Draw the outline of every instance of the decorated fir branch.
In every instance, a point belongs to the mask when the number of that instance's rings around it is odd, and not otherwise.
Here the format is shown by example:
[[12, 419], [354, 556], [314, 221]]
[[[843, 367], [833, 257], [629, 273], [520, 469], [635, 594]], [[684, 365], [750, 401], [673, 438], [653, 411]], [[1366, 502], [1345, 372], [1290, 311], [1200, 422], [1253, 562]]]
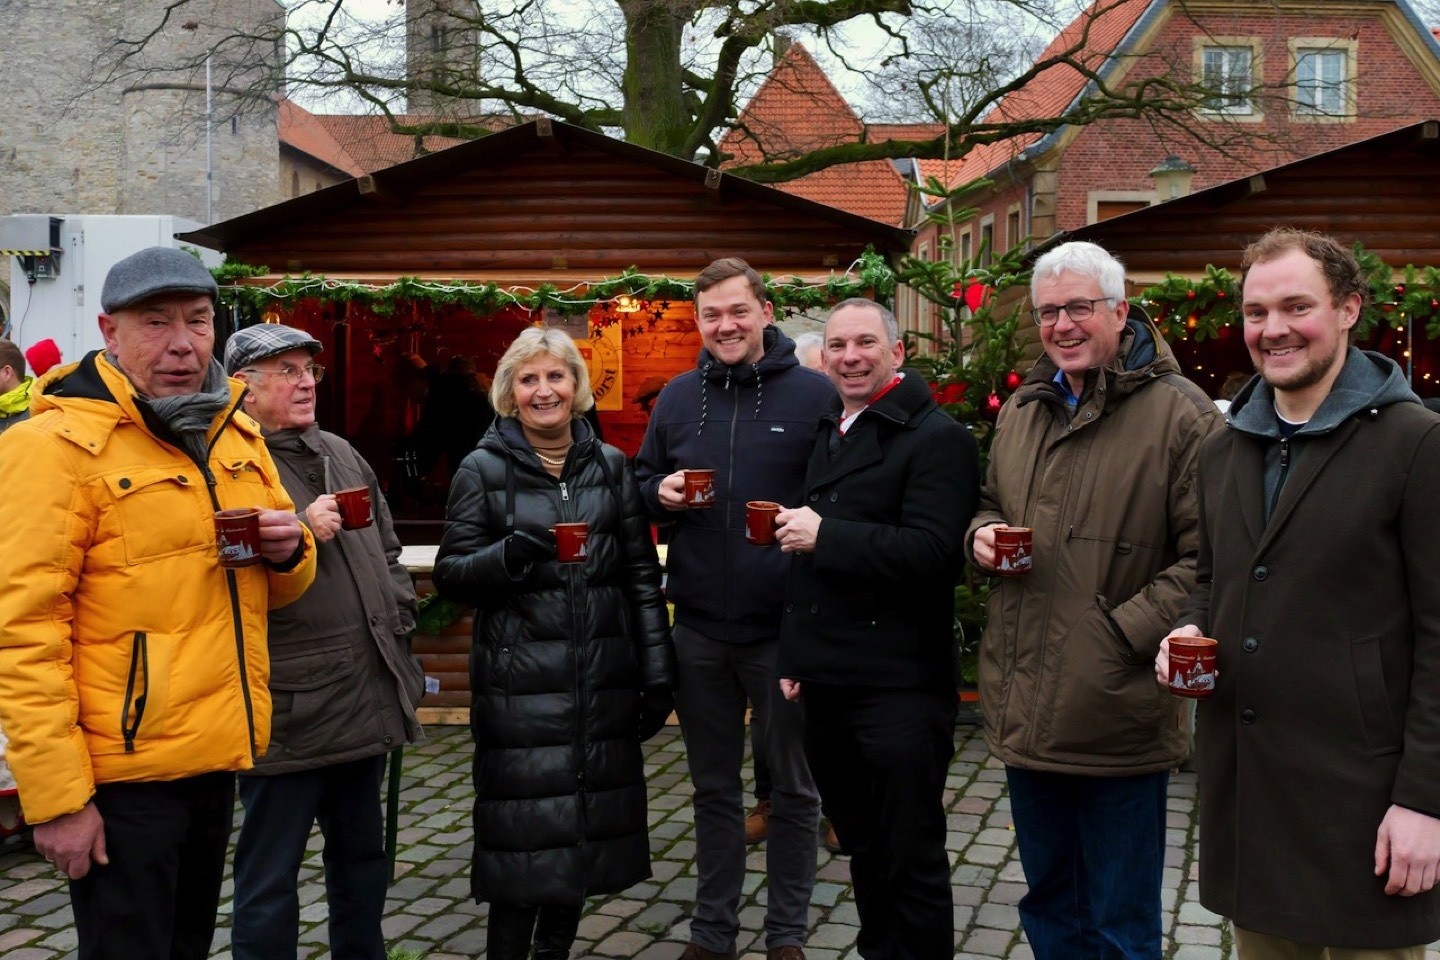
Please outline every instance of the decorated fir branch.
[[[1138, 299], [1155, 320], [1166, 339], [1191, 339], [1198, 342], [1217, 337], [1222, 328], [1242, 326], [1239, 280], [1229, 270], [1207, 265], [1204, 277], [1194, 280], [1169, 273], [1162, 282], [1140, 292]], [[1423, 327], [1431, 339], [1440, 338], [1440, 268], [1408, 265], [1400, 271], [1401, 281], [1395, 281], [1396, 273], [1377, 256], [1356, 243], [1353, 248], [1367, 277], [1370, 297], [1356, 330], [1362, 338], [1382, 324], [1398, 330], [1410, 322]]]
[[[331, 279], [317, 275], [286, 276], [272, 285], [243, 282], [270, 273], [267, 267], [228, 262], [213, 270], [224, 301], [247, 315], [257, 319], [273, 307], [305, 299], [341, 305], [355, 303], [382, 317], [419, 302], [434, 306], [459, 307], [481, 316], [513, 308], [534, 312], [551, 309], [568, 316], [635, 302], [687, 301], [693, 298], [693, 281], [645, 274], [632, 267], [615, 277], [579, 282], [567, 288], [545, 283], [535, 288], [459, 281], [438, 281], [404, 277], [385, 285]], [[887, 303], [892, 300], [897, 276], [883, 257], [869, 247], [845, 274], [834, 274], [819, 284], [799, 277], [777, 278], [765, 275], [766, 287], [777, 310], [816, 310], [851, 297], [868, 296]]]

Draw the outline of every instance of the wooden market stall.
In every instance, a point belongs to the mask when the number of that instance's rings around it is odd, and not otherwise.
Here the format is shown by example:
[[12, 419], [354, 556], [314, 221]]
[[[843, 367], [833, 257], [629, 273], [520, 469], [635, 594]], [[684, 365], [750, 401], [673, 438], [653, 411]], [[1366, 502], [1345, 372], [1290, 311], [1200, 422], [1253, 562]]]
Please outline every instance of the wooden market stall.
[[[648, 419], [647, 394], [693, 364], [698, 350], [688, 283], [716, 257], [741, 256], [799, 301], [819, 304], [867, 290], [861, 268], [908, 252], [912, 233], [558, 121], [540, 119], [181, 236], [182, 240], [223, 251], [230, 262], [257, 268], [238, 282], [251, 292], [224, 296], [240, 304], [238, 322], [284, 322], [306, 329], [325, 344], [318, 416], [322, 426], [349, 438], [378, 472], [406, 544], [436, 544], [454, 452], [440, 455], [423, 440], [436, 421], [425, 408], [443, 378], [486, 378], [514, 336], [529, 324], [549, 322], [569, 329], [589, 359], [605, 439], [634, 454]], [[462, 657], [468, 637], [437, 638], [426, 662], [442, 680], [442, 693], [426, 703], [455, 707], [468, 703]], [[437, 432], [453, 437], [460, 425], [451, 417]]]

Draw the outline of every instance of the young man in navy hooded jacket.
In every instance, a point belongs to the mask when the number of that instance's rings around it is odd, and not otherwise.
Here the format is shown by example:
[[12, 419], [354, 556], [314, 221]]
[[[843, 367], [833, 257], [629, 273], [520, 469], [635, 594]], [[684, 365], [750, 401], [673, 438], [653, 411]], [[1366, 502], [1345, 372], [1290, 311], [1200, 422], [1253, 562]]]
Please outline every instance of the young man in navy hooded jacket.
[[[675, 377], [657, 398], [635, 469], [651, 511], [675, 525], [667, 559], [668, 595], [675, 607], [675, 642], [679, 671], [676, 701], [694, 787], [698, 877], [697, 903], [683, 960], [735, 958], [739, 903], [745, 870], [744, 798], [741, 781], [747, 696], [762, 730], [774, 782], [767, 848], [768, 890], [766, 945], [771, 960], [803, 959], [809, 901], [814, 882], [819, 801], [803, 752], [803, 715], [799, 705], [785, 702], [775, 685], [779, 630], [789, 559], [775, 546], [753, 546], [744, 539], [746, 501], [768, 500], [789, 506], [799, 502], [816, 423], [833, 390], [824, 376], [799, 364], [792, 341], [776, 327], [761, 277], [741, 259], [717, 259], [696, 278], [696, 321], [703, 343], [696, 369]], [[683, 469], [715, 469], [715, 503], [700, 510], [685, 505]]]

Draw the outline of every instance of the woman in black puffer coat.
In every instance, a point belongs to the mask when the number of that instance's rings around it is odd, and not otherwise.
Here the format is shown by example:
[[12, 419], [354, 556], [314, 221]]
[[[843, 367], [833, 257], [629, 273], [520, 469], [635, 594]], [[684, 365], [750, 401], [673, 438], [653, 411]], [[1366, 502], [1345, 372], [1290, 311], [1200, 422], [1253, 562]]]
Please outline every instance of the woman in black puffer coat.
[[[585, 896], [618, 892], [651, 876], [641, 742], [658, 731], [673, 706], [674, 660], [656, 553], [634, 475], [620, 450], [600, 443], [580, 416], [593, 405], [586, 366], [568, 335], [534, 327], [522, 333], [499, 362], [490, 396], [499, 418], [461, 465], [450, 491], [446, 526], [432, 578], [442, 596], [478, 607], [471, 659], [475, 802], [472, 893], [491, 904], [487, 951], [488, 960], [524, 960], [534, 942], [536, 960], [562, 960], [569, 955]], [[554, 524], [582, 520], [589, 523], [588, 557], [581, 562], [557, 563]]]

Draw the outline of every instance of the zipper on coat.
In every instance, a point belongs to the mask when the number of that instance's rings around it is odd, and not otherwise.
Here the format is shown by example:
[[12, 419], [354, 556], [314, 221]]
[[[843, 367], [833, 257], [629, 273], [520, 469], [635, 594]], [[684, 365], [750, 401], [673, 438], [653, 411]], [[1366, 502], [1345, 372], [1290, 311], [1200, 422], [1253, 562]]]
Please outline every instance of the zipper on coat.
[[[732, 400], [732, 415], [729, 436], [727, 458], [727, 479], [725, 519], [722, 540], [724, 554], [722, 558], [724, 610], [725, 622], [729, 623], [732, 619], [731, 600], [732, 596], [731, 569], [731, 559], [732, 546], [730, 534], [734, 502], [735, 468], [735, 447], [740, 405], [740, 384], [735, 382]], [[726, 389], [731, 390], [731, 376], [727, 370]]]
[[[133, 636], [131, 660], [122, 708], [121, 726], [125, 753], [133, 753], [135, 740], [144, 714], [148, 693], [149, 672], [147, 634], [143, 631], [136, 631]], [[137, 674], [140, 674], [140, 688], [137, 696]], [[130, 719], [133, 706], [133, 724]]]
[[[243, 622], [237, 578], [233, 569], [225, 568], [225, 573], [230, 603], [243, 705], [245, 710], [249, 743], [252, 760], [258, 760], [258, 746], [256, 740], [254, 710], [245, 655]], [[196, 462], [207, 484], [207, 491], [213, 506], [217, 512], [222, 508], [216, 493], [218, 482], [209, 466], [209, 458], [223, 431], [231, 422], [243, 403], [243, 397], [234, 404], [207, 446], [204, 462]]]
[[1287, 478], [1290, 461], [1290, 439], [1280, 439], [1279, 472], [1275, 489], [1273, 493], [1267, 510], [1265, 519], [1267, 524], [1274, 513]]
[[[587, 754], [585, 713], [586, 703], [583, 663], [580, 647], [584, 639], [582, 634], [585, 591], [576, 585], [583, 572], [581, 565], [573, 565], [581, 569], [563, 573], [571, 611], [571, 655], [576, 693], [575, 700], [574, 744], [573, 757], [579, 821], [579, 846], [585, 846], [588, 831], [585, 798], [585, 758]], [[565, 523], [572, 520], [564, 506], [571, 502], [567, 482], [558, 481], [561, 497], [560, 520]]]

